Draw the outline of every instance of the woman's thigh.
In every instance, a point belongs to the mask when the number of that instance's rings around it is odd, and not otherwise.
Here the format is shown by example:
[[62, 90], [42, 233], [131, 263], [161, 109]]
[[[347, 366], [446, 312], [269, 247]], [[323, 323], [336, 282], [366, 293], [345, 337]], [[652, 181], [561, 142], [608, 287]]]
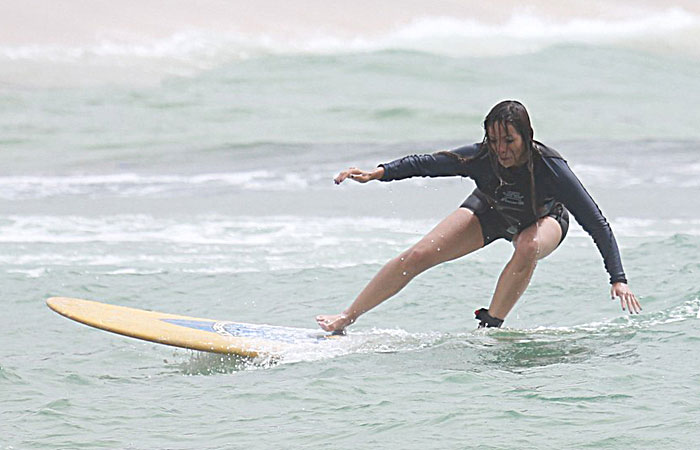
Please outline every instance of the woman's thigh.
[[465, 208], [459, 208], [442, 221], [408, 251], [420, 251], [429, 261], [431, 266], [439, 263], [456, 259], [483, 247], [482, 229], [477, 216], [471, 211]]

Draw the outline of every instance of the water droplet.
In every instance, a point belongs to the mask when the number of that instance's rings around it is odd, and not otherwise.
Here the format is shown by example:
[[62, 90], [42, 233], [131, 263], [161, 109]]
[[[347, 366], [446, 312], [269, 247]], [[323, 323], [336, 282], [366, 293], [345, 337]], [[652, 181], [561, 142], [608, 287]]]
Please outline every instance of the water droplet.
[[406, 259], [403, 257], [401, 257], [400, 260], [403, 261]]
[[438, 247], [437, 250], [439, 253], [441, 249]]
[[407, 272], [405, 271], [401, 274], [405, 276], [407, 275]]

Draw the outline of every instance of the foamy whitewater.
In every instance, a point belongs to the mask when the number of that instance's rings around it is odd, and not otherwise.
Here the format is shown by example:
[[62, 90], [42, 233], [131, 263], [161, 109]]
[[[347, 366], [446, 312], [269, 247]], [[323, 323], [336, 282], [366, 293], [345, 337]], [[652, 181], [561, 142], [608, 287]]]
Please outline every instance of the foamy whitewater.
[[[203, 0], [54, 2], [8, 0], [0, 3], [0, 281], [3, 303], [0, 342], [0, 449], [67, 448], [169, 449], [366, 448], [694, 448], [698, 439], [700, 365], [692, 354], [700, 339], [700, 126], [700, 7], [692, 0], [514, 2], [359, 0], [350, 4], [317, 0], [248, 2]], [[278, 360], [229, 358], [136, 341], [79, 325], [51, 312], [43, 303], [48, 296], [80, 297], [126, 306], [222, 320], [313, 328], [315, 314], [341, 312], [385, 262], [412, 244], [461, 203], [475, 185], [467, 179], [451, 178], [334, 186], [332, 178], [346, 166], [369, 168], [405, 155], [452, 148], [481, 140], [483, 116], [504, 98], [520, 99], [531, 112], [536, 138], [561, 152], [609, 219], [621, 250], [625, 271], [645, 310], [640, 316], [628, 317], [609, 296], [608, 277], [592, 240], [574, 221], [564, 244], [538, 266], [530, 286], [500, 330], [476, 330], [473, 311], [486, 305], [513, 248], [504, 241], [420, 275], [400, 294], [361, 318], [345, 338], [322, 350], [299, 346]]]

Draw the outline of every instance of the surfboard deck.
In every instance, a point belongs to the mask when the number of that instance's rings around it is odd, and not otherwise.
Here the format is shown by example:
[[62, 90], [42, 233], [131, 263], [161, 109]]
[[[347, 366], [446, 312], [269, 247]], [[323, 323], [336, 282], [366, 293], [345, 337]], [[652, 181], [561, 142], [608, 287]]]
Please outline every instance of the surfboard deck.
[[339, 337], [320, 330], [223, 321], [157, 312], [109, 304], [88, 300], [64, 297], [51, 297], [45, 302], [52, 310], [72, 320], [103, 330], [147, 341], [183, 348], [208, 352], [239, 355], [247, 357], [266, 356], [278, 356], [296, 346], [305, 345], [322, 345], [323, 341]]

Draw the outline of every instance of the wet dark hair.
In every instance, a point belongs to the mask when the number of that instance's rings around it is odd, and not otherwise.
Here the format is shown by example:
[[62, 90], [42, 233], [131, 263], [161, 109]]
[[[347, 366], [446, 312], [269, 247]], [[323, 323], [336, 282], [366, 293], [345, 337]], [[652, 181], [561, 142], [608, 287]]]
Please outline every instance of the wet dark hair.
[[502, 185], [508, 184], [504, 179], [505, 168], [501, 166], [489, 142], [488, 132], [491, 127], [501, 125], [507, 130], [507, 125], [511, 125], [521, 135], [527, 158], [527, 168], [530, 175], [530, 182], [532, 205], [532, 210], [536, 220], [538, 217], [535, 196], [534, 162], [535, 155], [542, 155], [534, 142], [534, 134], [528, 112], [523, 104], [515, 100], [504, 100], [495, 105], [486, 116], [483, 123], [484, 135], [480, 152], [471, 157], [463, 157], [450, 152], [443, 152], [458, 159], [463, 163], [467, 163], [474, 159], [482, 158], [487, 154], [494, 171]]
[[483, 125], [485, 133], [483, 143], [488, 145], [488, 130], [491, 126], [498, 125], [502, 125], [505, 129], [509, 123], [521, 135], [526, 146], [526, 150], [532, 150], [534, 133], [531, 124], [529, 115], [525, 107], [520, 102], [513, 100], [505, 100], [494, 106], [487, 115], [484, 121]]

